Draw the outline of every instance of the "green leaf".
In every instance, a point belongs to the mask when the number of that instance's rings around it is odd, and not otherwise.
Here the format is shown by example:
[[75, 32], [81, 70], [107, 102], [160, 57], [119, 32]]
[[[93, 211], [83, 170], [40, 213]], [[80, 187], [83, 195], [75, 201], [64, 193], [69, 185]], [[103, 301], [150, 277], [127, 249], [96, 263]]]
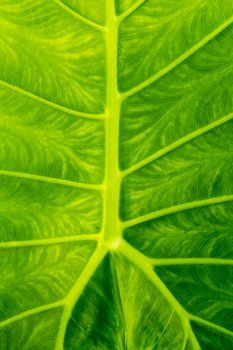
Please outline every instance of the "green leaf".
[[232, 0], [78, 0], [0, 0], [0, 138], [1, 142], [0, 163], [0, 350], [124, 350], [229, 350], [233, 348], [233, 183], [232, 179], [233, 161], [233, 4]]

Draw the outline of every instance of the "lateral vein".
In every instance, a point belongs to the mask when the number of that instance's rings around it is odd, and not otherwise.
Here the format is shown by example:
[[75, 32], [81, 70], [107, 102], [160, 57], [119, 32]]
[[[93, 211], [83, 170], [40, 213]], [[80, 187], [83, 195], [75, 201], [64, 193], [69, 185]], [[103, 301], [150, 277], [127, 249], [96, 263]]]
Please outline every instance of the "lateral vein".
[[58, 334], [56, 346], [55, 350], [62, 350], [67, 326], [69, 319], [71, 318], [73, 309], [85, 287], [107, 253], [107, 249], [101, 244], [96, 250], [83, 270], [73, 287], [68, 294], [65, 299], [65, 305], [64, 312], [62, 317]]
[[149, 259], [145, 255], [141, 253], [124, 241], [122, 241], [119, 247], [120, 250], [123, 255], [134, 264], [140, 268], [140, 269], [154, 285], [162, 294], [167, 301], [180, 318], [183, 325], [184, 334], [186, 335], [188, 331], [188, 333], [195, 350], [199, 350], [201, 349], [197, 340], [192, 330], [189, 319], [189, 315], [179, 302], [173, 295], [167, 287], [155, 272], [149, 263]]
[[87, 184], [68, 180], [55, 178], [44, 176], [27, 173], [19, 172], [4, 170], [0, 170], [0, 176], [7, 176], [25, 179], [29, 180], [36, 181], [44, 182], [54, 184], [71, 187], [76, 188], [92, 190], [99, 191], [103, 189], [103, 185], [101, 184]]
[[102, 32], [106, 30], [107, 29], [103, 26], [91, 20], [90, 20], [84, 16], [75, 11], [68, 6], [60, 0], [53, 0], [56, 4], [62, 8], [68, 13], [72, 16], [80, 20], [84, 23]]
[[0, 328], [2, 328], [11, 324], [12, 323], [13, 323], [33, 315], [37, 314], [53, 309], [60, 307], [65, 304], [64, 303], [63, 300], [59, 300], [59, 301], [41, 306], [25, 311], [16, 315], [1, 322], [0, 323]]
[[189, 338], [192, 344], [193, 348], [193, 350], [202, 350], [198, 341], [195, 335], [191, 326], [190, 321], [187, 324], [187, 329], [189, 334]]
[[231, 17], [214, 30], [193, 46], [171, 63], [152, 76], [136, 86], [129, 90], [121, 94], [121, 98], [124, 99], [135, 94], [156, 81], [168, 73], [191, 56], [210, 41], [216, 37], [219, 34], [233, 23], [233, 16], [231, 16]]
[[178, 205], [155, 211], [151, 213], [142, 216], [126, 221], [122, 223], [122, 227], [123, 229], [142, 223], [161, 217], [191, 209], [203, 207], [221, 203], [233, 201], [233, 195], [226, 195], [224, 196], [214, 197], [207, 199], [200, 200], [191, 202], [188, 202]]
[[[66, 330], [66, 326], [72, 311], [74, 305], [77, 299], [80, 295], [85, 286], [104, 257], [106, 253], [106, 249], [101, 245], [95, 252], [83, 270], [73, 287], [65, 298], [57, 301], [53, 303], [51, 303], [27, 310], [16, 315], [1, 322], [0, 323], [0, 328], [2, 328], [25, 318], [53, 309], [64, 306], [64, 311], [62, 320], [59, 331], [58, 342], [62, 340], [62, 341], [56, 349], [62, 349], [65, 330]], [[61, 327], [65, 327], [64, 328], [61, 333]], [[64, 321], [64, 314], [67, 317]], [[66, 312], [68, 308], [68, 313]]]
[[233, 332], [227, 329], [226, 328], [219, 325], [213, 323], [204, 319], [199, 317], [192, 314], [189, 314], [189, 319], [194, 322], [204, 325], [207, 327], [212, 328], [216, 330], [229, 336], [233, 337]]
[[187, 331], [184, 337], [183, 342], [183, 343], [180, 350], [185, 350], [186, 348], [186, 347], [188, 340], [188, 336]]
[[156, 347], [158, 347], [158, 345], [162, 339], [168, 328], [171, 323], [172, 319], [174, 316], [174, 309], [173, 309], [163, 330], [160, 335], [158, 339], [154, 344], [154, 348], [156, 344]]
[[48, 239], [28, 240], [22, 241], [16, 241], [0, 242], [0, 249], [13, 248], [22, 247], [41, 246], [45, 246], [54, 245], [72, 242], [86, 241], [90, 241], [99, 240], [101, 236], [101, 234], [82, 234], [78, 236], [57, 237], [52, 238]]
[[48, 100], [43, 98], [28, 91], [10, 83], [0, 80], [0, 84], [3, 86], [16, 92], [32, 99], [39, 103], [43, 104], [49, 107], [60, 111], [64, 113], [82, 118], [89, 119], [100, 120], [104, 120], [105, 118], [105, 114], [94, 114], [83, 112], [77, 111]]
[[148, 278], [161, 292], [168, 301], [173, 308], [180, 316], [184, 323], [185, 324], [187, 323], [188, 317], [187, 318], [188, 313], [186, 311], [175, 298], [166, 286], [162, 281], [157, 275], [149, 263], [149, 259], [126, 242], [122, 240], [119, 246], [119, 249], [124, 256], [134, 264], [138, 266], [145, 274]]
[[231, 259], [208, 258], [174, 258], [169, 259], [165, 258], [160, 258], [162, 259], [151, 259], [151, 264], [154, 266], [163, 266], [182, 265], [233, 265], [233, 260]]
[[227, 115], [201, 128], [200, 128], [193, 132], [183, 137], [167, 146], [141, 161], [121, 172], [121, 176], [124, 177], [138, 170], [152, 162], [162, 157], [196, 138], [222, 125], [228, 122], [233, 119], [233, 113], [231, 113]]
[[139, 0], [135, 2], [131, 7], [118, 16], [118, 22], [119, 24], [125, 19], [128, 17], [143, 4], [148, 0]]

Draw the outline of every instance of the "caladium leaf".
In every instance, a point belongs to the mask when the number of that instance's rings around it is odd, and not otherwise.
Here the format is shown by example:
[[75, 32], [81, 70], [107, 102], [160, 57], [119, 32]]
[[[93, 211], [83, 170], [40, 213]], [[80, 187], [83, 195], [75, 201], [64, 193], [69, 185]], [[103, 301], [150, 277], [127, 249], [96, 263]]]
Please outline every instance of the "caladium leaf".
[[0, 121], [1, 125], [0, 180], [0, 350], [95, 350], [125, 349], [134, 350], [229, 350], [233, 348], [233, 213], [232, 209], [233, 191], [232, 171], [233, 163], [233, 59], [233, 4], [232, 0], [37, 0], [0, 0], [1, 33], [0, 38]]

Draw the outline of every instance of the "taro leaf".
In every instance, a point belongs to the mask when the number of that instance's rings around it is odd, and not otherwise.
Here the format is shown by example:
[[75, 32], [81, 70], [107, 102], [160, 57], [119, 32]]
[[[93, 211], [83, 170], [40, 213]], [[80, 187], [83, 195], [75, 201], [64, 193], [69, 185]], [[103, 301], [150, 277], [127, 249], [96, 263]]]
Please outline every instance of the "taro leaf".
[[0, 256], [0, 350], [156, 350], [233, 350], [233, 213], [232, 209], [233, 191], [232, 171], [233, 155], [233, 0], [138, 0], [50, 0], [0, 0], [1, 35], [0, 40], [0, 121], [1, 125]]

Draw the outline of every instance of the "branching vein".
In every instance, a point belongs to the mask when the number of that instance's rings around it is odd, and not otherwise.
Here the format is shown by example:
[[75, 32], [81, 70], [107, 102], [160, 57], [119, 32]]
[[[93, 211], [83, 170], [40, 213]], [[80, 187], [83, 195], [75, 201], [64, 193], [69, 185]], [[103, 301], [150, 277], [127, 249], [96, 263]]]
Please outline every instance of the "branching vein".
[[154, 346], [156, 345], [157, 348], [158, 346], [158, 345], [160, 342], [162, 338], [166, 332], [168, 328], [171, 323], [172, 320], [174, 316], [174, 310], [172, 310], [172, 311], [165, 326], [158, 339], [155, 343]]
[[162, 149], [156, 152], [150, 156], [134, 165], [127, 169], [121, 172], [121, 176], [124, 177], [138, 170], [152, 162], [160, 158], [187, 143], [200, 136], [228, 122], [233, 119], [233, 113], [231, 113], [227, 115], [201, 128], [181, 138]]
[[135, 94], [153, 83], [161, 78], [187, 59], [191, 56], [210, 41], [213, 39], [233, 23], [233, 16], [232, 16], [222, 24], [209, 34], [206, 36], [183, 54], [171, 63], [155, 74], [143, 82], [139, 84], [133, 88], [127, 91], [122, 93], [122, 99], [126, 99], [126, 98]]
[[156, 274], [154, 273], [153, 269], [149, 263], [148, 258], [129, 245], [129, 244], [123, 241], [122, 241], [119, 247], [119, 249], [124, 256], [143, 271], [148, 278], [155, 286], [155, 287], [159, 289], [164, 296], [169, 302], [170, 304], [180, 317], [183, 322], [184, 328], [185, 330], [188, 317], [188, 315], [186, 311], [179, 303]]
[[180, 314], [181, 318], [186, 322], [187, 317], [187, 313], [167, 288], [160, 279], [154, 272], [152, 267], [149, 262], [149, 259], [131, 246], [129, 244], [122, 240], [122, 241], [119, 246], [119, 249], [122, 254], [129, 260], [134, 264], [138, 266], [158, 289], [161, 291], [164, 296], [170, 303], [178, 314]]
[[99, 240], [101, 236], [101, 234], [82, 234], [77, 236], [57, 237], [46, 239], [31, 240], [21, 241], [16, 241], [0, 242], [0, 249], [13, 248], [22, 247], [41, 246], [58, 245], [56, 244], [72, 243], [82, 241], [88, 241]]
[[59, 300], [59, 301], [41, 306], [25, 311], [16, 315], [1, 322], [0, 323], [0, 328], [7, 326], [13, 323], [21, 320], [34, 315], [60, 307], [64, 305], [64, 301], [63, 300]]
[[73, 308], [78, 298], [96, 269], [104, 257], [106, 253], [106, 249], [101, 245], [95, 252], [92, 256], [80, 275], [73, 287], [65, 298], [55, 302], [37, 307], [23, 312], [16, 315], [1, 322], [0, 323], [0, 328], [5, 327], [13, 323], [34, 315], [57, 308], [62, 307], [64, 310], [60, 326], [57, 342], [56, 350], [60, 350], [64, 348], [63, 347], [64, 337], [68, 321], [69, 321]]
[[194, 322], [198, 323], [198, 324], [206, 326], [208, 328], [212, 328], [216, 330], [229, 336], [233, 337], [233, 332], [223, 327], [213, 323], [201, 318], [191, 314], [189, 314], [189, 319]]
[[233, 265], [233, 261], [232, 259], [228, 259], [208, 258], [174, 258], [169, 259], [165, 258], [163, 259], [151, 259], [151, 264], [155, 266], [162, 266], [181, 265]]
[[186, 333], [183, 340], [183, 343], [180, 350], [185, 350], [187, 345], [188, 339], [188, 334]]
[[100, 185], [83, 183], [67, 180], [55, 178], [44, 176], [27, 173], [11, 171], [4, 170], [0, 170], [0, 176], [7, 176], [24, 179], [49, 183], [59, 185], [77, 188], [84, 189], [93, 190], [97, 190], [99, 191], [103, 189], [103, 185], [101, 183]]
[[134, 5], [128, 8], [130, 9], [128, 9], [120, 15], [118, 17], [118, 23], [121, 23], [124, 19], [128, 17], [134, 12], [143, 4], [148, 0], [139, 0], [137, 1], [133, 4]]
[[189, 337], [190, 340], [193, 348], [193, 350], [202, 350], [198, 341], [195, 335], [191, 326], [190, 321], [188, 321], [187, 326]]
[[122, 225], [123, 229], [142, 223], [161, 217], [176, 213], [185, 211], [190, 209], [199, 208], [212, 205], [233, 201], [233, 195], [226, 195], [224, 196], [214, 197], [206, 199], [195, 201], [189, 202], [174, 206], [159, 210], [150, 213], [130, 220], [123, 222]]
[[73, 309], [81, 294], [85, 287], [105, 256], [107, 252], [106, 248], [104, 246], [100, 245], [92, 256], [80, 275], [73, 287], [65, 299], [65, 306], [64, 311], [60, 325], [59, 331], [57, 339], [56, 350], [62, 350], [64, 342], [65, 334], [68, 322], [71, 317]]
[[210, 328], [213, 328], [229, 336], [233, 336], [233, 332], [225, 328], [203, 319], [187, 312], [162, 281], [154, 271], [149, 262], [149, 259], [134, 248], [124, 241], [122, 241], [119, 247], [119, 249], [124, 256], [143, 271], [148, 278], [163, 295], [165, 299], [169, 302], [172, 307], [177, 313], [183, 323], [185, 334], [189, 333], [189, 337], [194, 349], [199, 350], [201, 349], [192, 329], [190, 322], [191, 321], [204, 325]]
[[100, 31], [105, 31], [105, 27], [91, 20], [90, 20], [72, 9], [66, 5], [64, 4], [62, 0], [53, 0], [56, 4], [60, 6], [64, 10], [72, 16], [80, 20], [84, 23]]
[[102, 120], [106, 118], [104, 114], [95, 114], [77, 111], [58, 104], [54, 102], [48, 100], [34, 94], [19, 87], [9, 83], [2, 80], [0, 80], [0, 84], [5, 87], [25, 96], [30, 98], [49, 107], [60, 111], [64, 113], [83, 118], [90, 119]]

